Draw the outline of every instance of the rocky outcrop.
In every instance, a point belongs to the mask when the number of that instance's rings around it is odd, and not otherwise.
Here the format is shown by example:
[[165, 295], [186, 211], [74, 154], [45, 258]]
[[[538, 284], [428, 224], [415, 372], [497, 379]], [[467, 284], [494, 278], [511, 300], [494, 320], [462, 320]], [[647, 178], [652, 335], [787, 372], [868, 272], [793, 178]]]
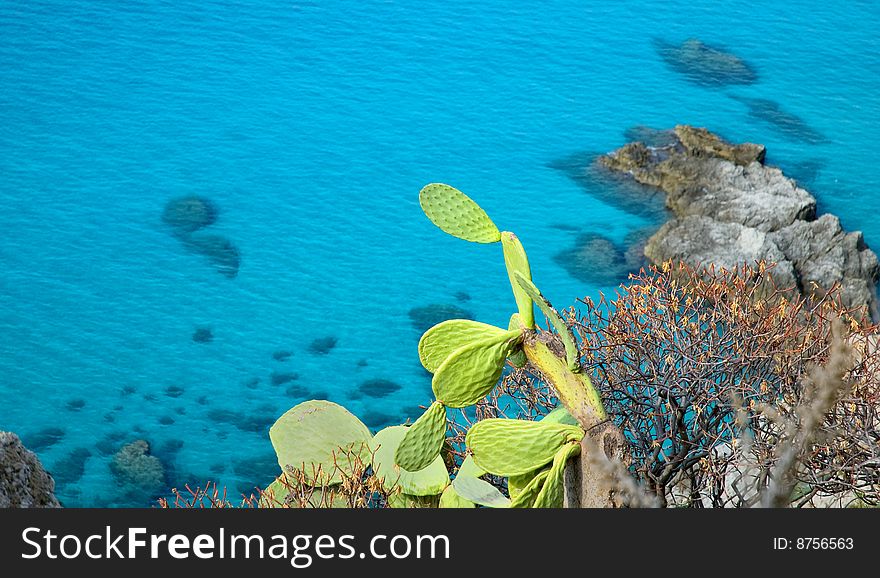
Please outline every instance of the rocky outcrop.
[[644, 250], [648, 259], [656, 264], [670, 259], [683, 261], [693, 266], [731, 266], [763, 260], [777, 263], [772, 275], [778, 285], [791, 287], [804, 294], [822, 292], [839, 282], [844, 304], [851, 307], [866, 307], [874, 319], [878, 319], [876, 285], [880, 268], [876, 254], [868, 248], [860, 232], [845, 232], [834, 215], [816, 216], [816, 199], [778, 169], [764, 165], [765, 147], [753, 144], [731, 145], [704, 129], [681, 125], [674, 128], [675, 141], [660, 147], [651, 147], [639, 142], [631, 143], [599, 159], [600, 164], [613, 171], [629, 174], [638, 182], [660, 188], [666, 193], [666, 205], [674, 216], [648, 240]]
[[36, 455], [25, 447], [14, 433], [0, 431], [0, 508], [57, 508], [61, 506], [54, 493], [55, 483], [51, 476], [43, 467]]

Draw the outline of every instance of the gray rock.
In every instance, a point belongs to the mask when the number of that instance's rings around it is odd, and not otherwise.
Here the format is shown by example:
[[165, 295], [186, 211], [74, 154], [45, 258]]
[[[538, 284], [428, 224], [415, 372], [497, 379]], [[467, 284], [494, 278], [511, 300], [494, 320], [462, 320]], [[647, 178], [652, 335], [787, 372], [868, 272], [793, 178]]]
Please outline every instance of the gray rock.
[[879, 319], [875, 285], [880, 271], [876, 254], [867, 247], [860, 232], [846, 233], [834, 215], [824, 215], [816, 220], [816, 198], [776, 168], [763, 165], [764, 147], [752, 144], [732, 145], [703, 129], [677, 125], [674, 131], [679, 142], [662, 147], [649, 147], [640, 142], [631, 143], [599, 159], [601, 165], [612, 171], [628, 174], [638, 182], [658, 188], [666, 193], [666, 204], [674, 216], [648, 240], [643, 253], [655, 264], [671, 259], [697, 266], [732, 267], [739, 264], [753, 264], [758, 260], [777, 263], [772, 275], [778, 286], [790, 287], [805, 295], [821, 295], [836, 283], [840, 284], [842, 302], [849, 307], [865, 307], [874, 319]]
[[772, 275], [778, 286], [796, 287], [796, 275], [791, 263], [764, 231], [736, 223], [721, 222], [706, 216], [691, 215], [680, 219], [674, 219], [668, 222], [650, 238], [645, 247], [645, 254], [653, 263], [661, 263], [667, 260], [682, 261], [696, 267], [720, 267], [731, 269], [743, 263], [754, 265], [759, 260], [777, 263]]
[[873, 318], [878, 318], [875, 285], [880, 270], [877, 255], [866, 246], [861, 232], [844, 232], [836, 216], [827, 214], [814, 221], [797, 221], [782, 230], [770, 233], [769, 237], [781, 250], [797, 271], [800, 287], [803, 292], [823, 292], [836, 283], [841, 283], [841, 297], [845, 305], [852, 307], [868, 304]]
[[14, 433], [0, 431], [0, 508], [57, 508], [62, 506], [54, 494], [55, 483], [52, 477], [43, 467], [37, 456], [25, 447]]

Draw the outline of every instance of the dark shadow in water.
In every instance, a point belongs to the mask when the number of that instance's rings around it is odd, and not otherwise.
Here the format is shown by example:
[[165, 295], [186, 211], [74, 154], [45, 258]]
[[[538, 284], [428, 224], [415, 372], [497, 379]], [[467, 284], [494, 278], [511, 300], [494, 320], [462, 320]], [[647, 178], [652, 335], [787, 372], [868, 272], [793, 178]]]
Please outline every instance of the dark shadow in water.
[[384, 397], [401, 389], [401, 385], [393, 381], [386, 379], [371, 379], [361, 383], [358, 387], [359, 392], [363, 395], [375, 398]]
[[828, 142], [827, 138], [820, 132], [812, 127], [802, 118], [783, 109], [779, 103], [771, 99], [747, 97], [731, 95], [733, 99], [747, 106], [749, 117], [765, 123], [782, 136], [790, 140], [812, 144], [820, 144]]
[[[232, 469], [235, 475], [245, 480], [236, 484], [236, 492], [247, 496], [256, 492], [258, 488], [264, 488], [281, 473], [276, 454], [268, 452], [260, 455], [239, 459], [232, 462]], [[237, 497], [233, 494], [232, 498]]]
[[21, 437], [23, 445], [36, 454], [51, 447], [63, 439], [66, 433], [63, 429], [56, 427], [48, 427], [37, 431], [32, 434], [26, 434]]
[[63, 458], [55, 463], [51, 470], [51, 474], [55, 481], [57, 486], [61, 488], [74, 484], [79, 481], [84, 473], [87, 460], [91, 457], [92, 453], [88, 448], [79, 447], [73, 450]]
[[215, 204], [209, 199], [193, 195], [168, 200], [162, 214], [162, 221], [170, 227], [172, 233], [189, 251], [205, 256], [218, 272], [229, 278], [234, 278], [238, 273], [241, 258], [238, 250], [230, 240], [220, 235], [200, 233], [200, 231], [216, 222], [219, 212]]
[[655, 49], [668, 66], [692, 83], [708, 87], [721, 87], [729, 85], [746, 85], [755, 83], [758, 79], [758, 75], [754, 68], [744, 60], [722, 47], [709, 45], [697, 39], [689, 39], [679, 44], [674, 44], [655, 37], [653, 41]]
[[563, 172], [591, 196], [607, 204], [618, 208], [629, 213], [659, 224], [665, 221], [668, 215], [665, 205], [665, 194], [659, 189], [638, 183], [630, 176], [609, 170], [595, 161], [601, 154], [593, 152], [580, 152], [558, 160], [547, 163], [549, 167]]
[[473, 313], [455, 304], [430, 304], [425, 306], [415, 307], [409, 310], [409, 316], [413, 327], [418, 331], [420, 335], [430, 328], [437, 324], [450, 319], [474, 319]]
[[212, 266], [220, 273], [229, 278], [237, 277], [241, 261], [240, 252], [232, 242], [222, 235], [197, 233], [181, 238], [184, 246], [189, 250], [205, 257]]
[[293, 352], [288, 350], [278, 350], [272, 353], [273, 359], [280, 362], [284, 362], [289, 360], [293, 356]]
[[370, 409], [362, 413], [361, 418], [362, 422], [374, 431], [382, 429], [388, 426], [400, 424], [399, 416], [385, 413], [381, 411]]
[[338, 338], [334, 336], [327, 336], [314, 339], [308, 346], [308, 351], [313, 354], [326, 355], [337, 345]]
[[586, 283], [609, 286], [625, 282], [629, 273], [634, 273], [647, 266], [647, 261], [644, 255], [644, 244], [655, 228], [632, 231], [625, 239], [625, 246], [621, 247], [608, 238], [598, 233], [588, 232], [580, 234], [572, 247], [556, 254], [553, 259], [576, 279]]

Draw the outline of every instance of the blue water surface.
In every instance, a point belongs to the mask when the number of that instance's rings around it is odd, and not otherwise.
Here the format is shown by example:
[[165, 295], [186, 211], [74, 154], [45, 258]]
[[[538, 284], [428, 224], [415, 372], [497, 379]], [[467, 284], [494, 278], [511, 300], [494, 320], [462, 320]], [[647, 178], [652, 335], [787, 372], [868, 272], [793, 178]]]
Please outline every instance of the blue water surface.
[[[376, 424], [405, 421], [431, 400], [430, 381], [418, 361], [411, 307], [454, 303], [486, 322], [504, 325], [514, 308], [498, 245], [475, 245], [441, 234], [420, 212], [416, 193], [428, 182], [448, 182], [474, 197], [503, 229], [516, 231], [529, 251], [536, 283], [560, 307], [626, 280], [588, 282], [571, 276], [553, 257], [571, 247], [580, 232], [600, 233], [619, 243], [631, 232], [657, 223], [649, 214], [614, 204], [599, 182], [577, 181], [558, 167], [561, 160], [613, 150], [633, 125], [701, 124], [732, 139], [766, 143], [769, 162], [800, 173], [824, 211], [837, 213], [847, 229], [864, 231], [868, 245], [880, 246], [880, 186], [874, 145], [880, 123], [880, 10], [869, 0], [837, 4], [815, 0], [616, 2], [557, 0], [541, 2], [414, 2], [325, 0], [308, 2], [1, 0], [0, 19], [0, 427], [36, 441], [41, 459], [58, 479], [59, 497], [68, 506], [150, 505], [119, 493], [109, 466], [112, 448], [135, 439], [147, 439], [166, 464], [169, 486], [214, 479], [234, 496], [270, 481], [277, 468], [266, 430], [271, 420], [302, 399], [326, 396]], [[211, 231], [232, 241], [242, 254], [238, 275], [230, 279], [174, 238], [160, 217], [168, 199], [195, 194], [211, 198], [221, 210]], [[755, 67], [759, 80], [749, 85], [713, 86], [692, 82], [659, 57], [656, 40], [678, 43], [690, 38], [725, 47]], [[824, 138], [806, 139], [752, 114], [744, 99], [770, 99]], [[383, 397], [357, 396], [357, 386], [367, 379], [390, 379], [403, 387]], [[309, 352], [312, 340], [334, 336], [338, 345], [325, 354]], [[210, 328], [214, 339], [205, 343], [191, 339], [197, 328]], [[46, 441], [46, 427], [62, 430], [57, 440]], [[293, 353], [286, 362], [272, 358], [279, 349]]]

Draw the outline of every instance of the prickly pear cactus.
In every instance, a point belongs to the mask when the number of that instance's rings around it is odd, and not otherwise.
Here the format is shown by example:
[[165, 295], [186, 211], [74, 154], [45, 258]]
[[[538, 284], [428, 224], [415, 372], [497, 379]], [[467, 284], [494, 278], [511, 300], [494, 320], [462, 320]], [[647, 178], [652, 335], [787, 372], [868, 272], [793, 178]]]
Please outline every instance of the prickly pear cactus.
[[538, 508], [558, 508], [562, 506], [564, 490], [563, 489], [563, 479], [565, 466], [568, 460], [580, 453], [580, 443], [568, 443], [556, 453], [554, 457], [553, 462], [543, 486], [534, 501], [533, 507]]
[[571, 371], [576, 372], [580, 371], [579, 353], [576, 341], [572, 330], [550, 303], [540, 292], [530, 279], [527, 278], [518, 272], [514, 273], [517, 282], [538, 306], [548, 319], [553, 327], [557, 332], [562, 340], [565, 348], [566, 360]]
[[511, 286], [517, 305], [521, 321], [526, 328], [534, 328], [535, 323], [532, 297], [521, 287], [514, 275], [518, 274], [531, 281], [531, 272], [529, 262], [523, 247], [515, 233], [505, 231], [501, 233], [501, 238], [504, 259]]
[[506, 358], [520, 347], [522, 335], [519, 331], [512, 331], [471, 343], [454, 351], [437, 369], [432, 380], [432, 388], [436, 398], [448, 407], [459, 408], [472, 405], [487, 395], [496, 385], [503, 371]]
[[573, 417], [568, 410], [568, 409], [560, 405], [552, 410], [540, 420], [543, 423], [557, 423], [577, 426], [578, 422]]
[[339, 483], [342, 478], [342, 472], [349, 473], [353, 470], [349, 454], [357, 456], [366, 466], [370, 463], [371, 454], [369, 448], [372, 436], [368, 428], [356, 417], [340, 405], [324, 400], [313, 400], [298, 404], [280, 417], [270, 429], [269, 436], [283, 472], [287, 465], [303, 470], [308, 482], [315, 486]]
[[418, 347], [419, 356], [423, 366], [431, 373], [435, 373], [439, 367], [455, 350], [472, 343], [494, 337], [500, 338], [506, 331], [492, 325], [470, 320], [460, 319], [452, 319], [440, 323], [427, 330], [420, 339]]
[[505, 508], [510, 506], [510, 500], [506, 497], [494, 486], [488, 482], [477, 477], [469, 476], [463, 476], [459, 474], [452, 482], [452, 486], [457, 493], [465, 499], [481, 506], [493, 508]]
[[408, 429], [397, 449], [395, 455], [395, 461], [398, 466], [406, 470], [414, 472], [424, 469], [432, 463], [439, 455], [446, 436], [446, 407], [441, 403], [435, 401]]
[[[511, 353], [508, 358], [510, 362], [514, 367], [521, 368], [525, 366], [528, 360], [523, 350], [519, 349]], [[510, 331], [519, 331], [521, 332], [526, 328], [519, 314], [517, 313], [513, 313], [510, 319], [508, 329]]]
[[462, 192], [446, 184], [433, 183], [424, 187], [421, 191], [419, 197], [421, 207], [430, 220], [443, 231], [454, 236], [468, 241], [480, 243], [495, 243], [501, 239], [500, 231], [479, 205]]
[[532, 508], [550, 473], [550, 469], [544, 469], [532, 477], [526, 485], [521, 490], [516, 497], [512, 499], [510, 508]]
[[440, 498], [439, 507], [444, 509], [455, 508], [475, 508], [476, 504], [473, 502], [464, 498], [457, 493], [452, 484], [450, 484], [443, 492]]
[[373, 438], [371, 448], [374, 452], [373, 461], [373, 467], [377, 477], [381, 480], [386, 491], [393, 492], [399, 490], [403, 494], [413, 496], [439, 496], [450, 482], [449, 475], [442, 457], [438, 455], [426, 468], [413, 472], [401, 468], [395, 464], [395, 454], [408, 429], [406, 426], [390, 426], [378, 432]]
[[508, 419], [485, 419], [473, 425], [466, 436], [466, 443], [474, 458], [476, 465], [490, 473], [506, 477], [522, 475], [538, 469], [552, 461], [557, 452], [566, 444], [573, 441], [580, 441], [585, 433], [580, 427], [561, 424]]

